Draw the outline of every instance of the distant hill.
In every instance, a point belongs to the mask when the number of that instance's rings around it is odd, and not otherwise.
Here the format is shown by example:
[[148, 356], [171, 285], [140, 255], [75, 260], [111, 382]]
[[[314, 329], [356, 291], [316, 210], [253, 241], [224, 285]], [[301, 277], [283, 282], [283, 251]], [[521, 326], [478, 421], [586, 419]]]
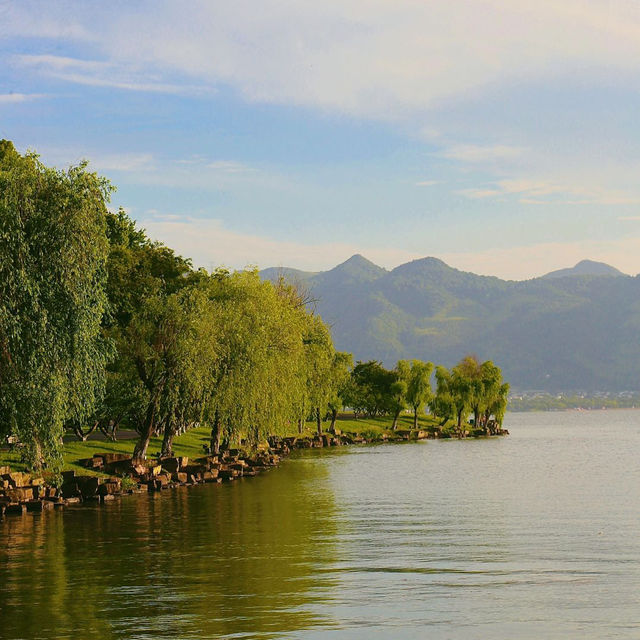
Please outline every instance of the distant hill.
[[623, 276], [624, 274], [617, 269], [604, 263], [587, 260], [583, 260], [571, 268], [567, 268], [554, 271], [542, 276], [544, 278], [559, 278], [564, 277], [589, 275], [594, 276]]
[[561, 270], [529, 281], [509, 281], [460, 271], [435, 258], [422, 258], [387, 271], [358, 254], [329, 271], [313, 273], [290, 269], [266, 269], [261, 276], [274, 281], [281, 275], [308, 288], [315, 299], [318, 312], [331, 325], [337, 349], [352, 351], [356, 359], [380, 359], [390, 367], [400, 358], [418, 357], [451, 366], [467, 353], [475, 353], [482, 359], [491, 359], [503, 368], [506, 377], [516, 388], [548, 390], [623, 390], [640, 388], [640, 278], [628, 276], [602, 263], [583, 261], [571, 269]]

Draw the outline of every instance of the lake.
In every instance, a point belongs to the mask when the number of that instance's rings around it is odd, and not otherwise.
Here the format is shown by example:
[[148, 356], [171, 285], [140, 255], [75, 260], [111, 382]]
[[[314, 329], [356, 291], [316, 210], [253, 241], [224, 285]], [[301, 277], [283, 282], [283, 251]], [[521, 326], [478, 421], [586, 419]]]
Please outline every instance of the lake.
[[298, 452], [276, 470], [234, 483], [183, 488], [148, 496], [131, 496], [111, 504], [75, 507], [0, 521], [0, 639], [202, 639], [206, 638], [395, 639], [639, 638], [640, 625], [640, 411], [617, 411], [509, 414], [510, 437], [467, 441], [435, 441]]

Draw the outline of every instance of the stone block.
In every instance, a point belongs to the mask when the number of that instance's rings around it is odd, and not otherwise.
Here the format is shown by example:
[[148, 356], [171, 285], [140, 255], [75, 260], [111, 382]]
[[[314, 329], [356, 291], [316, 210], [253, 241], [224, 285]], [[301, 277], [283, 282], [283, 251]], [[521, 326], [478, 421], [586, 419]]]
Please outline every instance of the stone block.
[[119, 481], [113, 482], [104, 482], [98, 486], [98, 494], [102, 496], [119, 494], [121, 491], [121, 482]]
[[172, 457], [174, 458], [166, 458], [161, 460], [161, 465], [164, 470], [170, 473], [177, 473], [181, 466], [180, 462], [178, 458]]
[[33, 500], [25, 503], [27, 511], [36, 512], [41, 512], [47, 510], [53, 509], [53, 503], [48, 501], [40, 500]]
[[76, 479], [76, 483], [81, 494], [83, 498], [88, 498], [96, 495], [99, 487], [101, 483], [101, 478], [94, 476], [77, 476]]
[[62, 492], [62, 496], [66, 499], [74, 498], [79, 497], [81, 493], [77, 483], [75, 482], [64, 483], [61, 488]]
[[2, 478], [8, 481], [10, 486], [14, 488], [28, 486], [30, 483], [31, 477], [29, 474], [20, 472], [10, 472], [3, 475]]
[[26, 511], [26, 506], [23, 504], [10, 504], [5, 507], [5, 515], [23, 515]]
[[99, 454], [95, 454], [103, 458], [104, 464], [109, 465], [121, 462], [129, 461], [133, 458], [130, 454], [122, 453], [103, 453]]
[[23, 502], [30, 501], [34, 499], [34, 493], [32, 487], [19, 487], [17, 488], [11, 488], [6, 490], [6, 496], [10, 498], [11, 502]]

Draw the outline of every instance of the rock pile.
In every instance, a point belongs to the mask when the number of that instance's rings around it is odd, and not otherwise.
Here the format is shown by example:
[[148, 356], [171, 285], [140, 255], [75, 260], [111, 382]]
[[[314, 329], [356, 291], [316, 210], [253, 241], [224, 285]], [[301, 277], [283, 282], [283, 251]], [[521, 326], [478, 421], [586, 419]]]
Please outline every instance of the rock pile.
[[12, 471], [9, 467], [0, 467], [0, 518], [6, 515], [23, 514], [27, 511], [40, 511], [69, 504], [84, 502], [107, 502], [125, 494], [144, 493], [172, 488], [179, 486], [230, 481], [246, 476], [253, 476], [277, 465], [283, 456], [290, 452], [287, 446], [274, 447], [269, 450], [261, 451], [251, 457], [239, 450], [224, 451], [218, 456], [208, 455], [191, 461], [186, 457], [175, 457], [147, 460], [134, 460], [130, 455], [114, 453], [101, 453], [80, 461], [81, 466], [104, 475], [84, 475], [73, 470], [62, 472], [62, 484], [58, 487], [47, 485], [42, 477], [36, 477], [26, 473]]
[[[445, 437], [437, 431], [415, 430], [399, 430], [392, 433], [365, 437], [361, 435], [325, 434], [312, 437], [270, 437], [267, 447], [250, 456], [239, 449], [226, 450], [217, 455], [208, 455], [192, 460], [186, 457], [173, 457], [145, 460], [134, 460], [130, 455], [119, 453], [100, 453], [78, 462], [83, 467], [92, 471], [95, 475], [84, 475], [73, 470], [63, 472], [61, 486], [49, 486], [43, 477], [14, 471], [7, 467], [0, 467], [0, 516], [59, 508], [67, 504], [86, 502], [109, 502], [124, 494], [145, 493], [204, 483], [219, 483], [257, 474], [275, 466], [294, 449], [308, 449], [377, 442], [418, 440]], [[508, 435], [508, 430], [502, 430], [498, 435]]]

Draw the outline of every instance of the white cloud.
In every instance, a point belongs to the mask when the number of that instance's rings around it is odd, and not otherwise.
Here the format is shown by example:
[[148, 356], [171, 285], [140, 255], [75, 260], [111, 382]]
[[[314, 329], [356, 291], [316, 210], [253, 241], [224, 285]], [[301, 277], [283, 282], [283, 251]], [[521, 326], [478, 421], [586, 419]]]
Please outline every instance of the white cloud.
[[434, 180], [423, 180], [425, 181], [420, 181], [415, 183], [415, 186], [424, 187], [429, 187], [437, 185], [441, 182], [440, 181]]
[[233, 161], [221, 160], [217, 160], [206, 164], [206, 168], [212, 169], [226, 173], [244, 173], [253, 169], [245, 164], [239, 162]]
[[44, 55], [18, 55], [13, 58], [19, 66], [35, 68], [41, 74], [68, 82], [89, 86], [106, 87], [132, 91], [178, 94], [189, 93], [202, 93], [204, 88], [197, 86], [163, 82], [158, 78], [154, 78], [145, 70], [137, 69], [131, 65], [120, 65], [109, 62], [71, 58], [62, 56]]
[[[606, 3], [596, 0], [536, 0], [470, 0], [466, 2], [399, 0], [334, 0], [316, 4], [297, 0], [264, 0], [258, 8], [249, 0], [226, 3], [193, 0], [186, 11], [182, 2], [149, 2], [115, 8], [111, 4], [79, 10], [74, 3], [45, 3], [8, 6], [9, 34], [93, 42], [108, 61], [119, 69], [142, 70], [158, 77], [179, 74], [206, 87], [222, 83], [234, 87], [250, 100], [327, 108], [354, 114], [395, 119], [410, 111], [421, 110], [442, 101], [500, 81], [563, 74], [584, 73], [585, 69], [636, 70], [640, 52], [640, 15], [634, 0]], [[113, 86], [154, 90], [164, 82], [129, 81], [116, 78]], [[88, 83], [92, 76], [76, 67], [62, 72], [69, 81]], [[95, 82], [107, 83], [107, 75], [99, 75]]]
[[150, 237], [163, 241], [183, 255], [193, 258], [195, 264], [207, 268], [223, 266], [234, 268], [243, 268], [248, 265], [257, 265], [261, 268], [276, 266], [285, 266], [314, 271], [333, 267], [356, 253], [363, 253], [371, 260], [382, 266], [390, 267], [422, 256], [414, 252], [385, 247], [364, 247], [350, 242], [302, 243], [237, 232], [226, 228], [219, 220], [199, 220], [168, 214], [156, 214], [139, 220], [139, 224], [146, 229]]
[[[193, 258], [196, 265], [208, 268], [219, 266], [242, 268], [248, 265], [257, 265], [261, 268], [283, 266], [315, 271], [330, 269], [356, 253], [360, 253], [377, 264], [390, 269], [401, 264], [425, 256], [416, 252], [396, 248], [369, 246], [348, 242], [303, 243], [238, 232], [227, 228], [219, 220], [198, 220], [181, 216], [148, 212], [147, 217], [138, 221], [152, 238], [163, 241], [183, 255]], [[449, 252], [436, 255], [452, 267], [484, 275], [492, 275], [507, 279], [526, 279], [539, 276], [553, 270], [571, 266], [586, 258], [609, 263], [625, 272], [634, 274], [640, 271], [640, 237], [629, 237], [618, 240], [606, 241], [542, 243], [476, 251]]]
[[606, 241], [568, 242], [544, 243], [474, 252], [459, 252], [443, 254], [439, 256], [449, 264], [460, 269], [484, 275], [494, 275], [502, 278], [520, 280], [539, 276], [554, 270], [572, 266], [585, 258], [608, 263], [626, 273], [637, 274], [640, 270], [640, 237], [628, 237], [617, 240]]
[[542, 179], [513, 179], [500, 180], [487, 187], [469, 188], [457, 192], [470, 199], [482, 199], [495, 197], [516, 196], [518, 203], [536, 205], [562, 204], [571, 205], [627, 205], [640, 203], [640, 195], [605, 187], [601, 185], [593, 184], [588, 188], [577, 184], [553, 182]]
[[498, 189], [482, 188], [471, 188], [467, 189], [459, 190], [458, 193], [470, 199], [475, 199], [473, 200], [488, 198], [490, 197], [503, 195], [502, 191]]
[[484, 163], [496, 161], [503, 161], [521, 156], [526, 150], [522, 148], [508, 145], [481, 145], [462, 144], [451, 146], [440, 152], [441, 156], [451, 159], [459, 160], [468, 163]]
[[154, 156], [150, 153], [134, 153], [112, 154], [98, 154], [92, 156], [91, 165], [92, 167], [101, 171], [122, 171], [127, 172], [148, 171], [154, 169]]
[[7, 94], [0, 94], [0, 105], [5, 104], [12, 104], [23, 103], [29, 101], [45, 97], [43, 94], [35, 94], [13, 93]]

